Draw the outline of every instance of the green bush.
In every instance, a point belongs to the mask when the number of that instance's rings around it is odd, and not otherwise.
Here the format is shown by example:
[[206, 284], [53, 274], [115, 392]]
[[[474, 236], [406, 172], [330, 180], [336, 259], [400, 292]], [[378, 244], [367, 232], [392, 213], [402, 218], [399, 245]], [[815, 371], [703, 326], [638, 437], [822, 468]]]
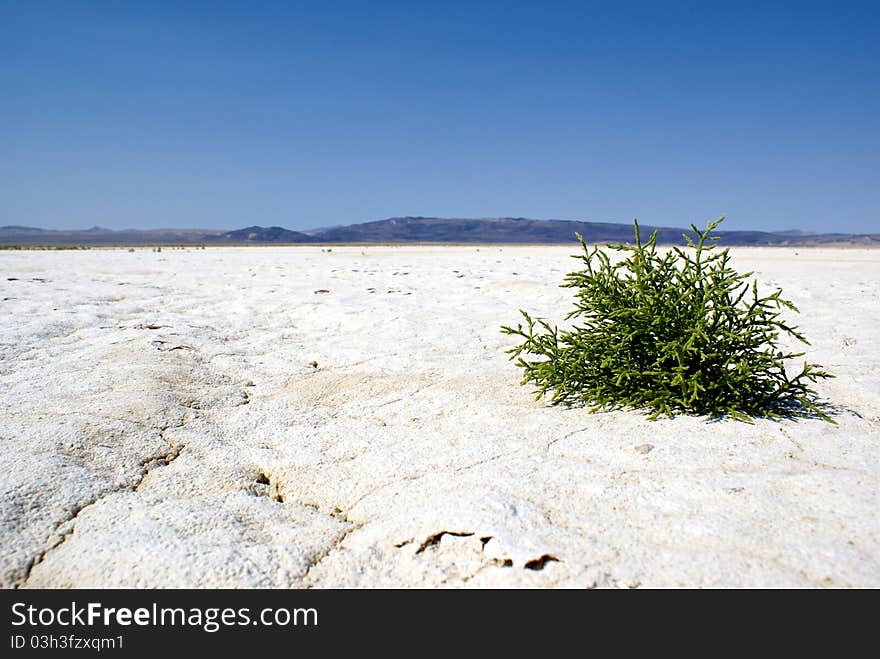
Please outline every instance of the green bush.
[[547, 395], [552, 402], [577, 402], [589, 404], [592, 411], [626, 406], [648, 410], [651, 418], [682, 413], [730, 417], [748, 421], [754, 417], [815, 416], [833, 422], [821, 408], [811, 384], [822, 378], [834, 377], [817, 365], [807, 363], [792, 377], [786, 369], [785, 362], [805, 354], [801, 352], [784, 352], [777, 343], [784, 334], [806, 344], [806, 339], [782, 318], [783, 309], [798, 312], [794, 305], [781, 297], [781, 289], [769, 295], [759, 295], [757, 282], [748, 283], [751, 272], [740, 274], [730, 266], [728, 249], [713, 251], [718, 237], [711, 234], [723, 217], [701, 231], [691, 224], [697, 240], [685, 235], [687, 246], [658, 251], [655, 233], [643, 244], [635, 221], [635, 244], [608, 245], [625, 257], [616, 263], [599, 247], [589, 248], [578, 233], [583, 252], [574, 256], [584, 263], [584, 269], [567, 275], [563, 287], [575, 289], [575, 308], [565, 318], [575, 320], [571, 329], [561, 330], [521, 310], [526, 325], [502, 326], [502, 332], [519, 337], [523, 342], [507, 351], [525, 373], [521, 384], [537, 386], [537, 399]]

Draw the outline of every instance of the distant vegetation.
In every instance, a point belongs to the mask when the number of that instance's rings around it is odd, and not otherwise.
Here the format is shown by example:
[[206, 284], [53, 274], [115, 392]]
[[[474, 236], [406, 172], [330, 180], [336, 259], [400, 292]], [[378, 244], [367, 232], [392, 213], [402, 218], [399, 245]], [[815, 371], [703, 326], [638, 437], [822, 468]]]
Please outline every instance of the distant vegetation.
[[785, 363], [805, 353], [782, 351], [778, 341], [785, 334], [807, 344], [807, 340], [781, 317], [784, 310], [798, 312], [794, 305], [781, 297], [781, 289], [767, 295], [759, 294], [756, 281], [746, 282], [752, 273], [739, 273], [731, 267], [728, 249], [712, 252], [719, 237], [711, 235], [723, 217], [701, 231], [692, 225], [696, 241], [686, 235], [687, 248], [658, 251], [656, 232], [644, 243], [636, 222], [634, 243], [609, 246], [627, 257], [614, 264], [609, 254], [596, 247], [590, 248], [580, 236], [584, 269], [567, 275], [563, 286], [575, 290], [575, 308], [565, 318], [576, 320], [571, 330], [562, 330], [521, 310], [525, 323], [501, 328], [523, 342], [508, 351], [524, 372], [522, 383], [537, 386], [537, 397], [547, 396], [554, 402], [576, 401], [589, 404], [592, 410], [625, 406], [649, 410], [651, 418], [683, 412], [748, 420], [759, 415], [773, 417], [813, 415], [831, 421], [818, 404], [811, 384], [832, 376], [816, 364], [804, 363], [795, 376], [789, 376]]

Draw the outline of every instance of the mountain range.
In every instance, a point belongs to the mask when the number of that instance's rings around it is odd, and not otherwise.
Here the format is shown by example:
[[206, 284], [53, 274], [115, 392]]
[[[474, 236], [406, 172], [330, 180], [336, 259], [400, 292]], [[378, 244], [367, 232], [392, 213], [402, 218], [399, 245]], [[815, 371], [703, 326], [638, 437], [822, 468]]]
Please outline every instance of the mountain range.
[[[589, 243], [628, 242], [634, 237], [632, 224], [517, 218], [478, 218], [396, 217], [378, 221], [299, 232], [275, 226], [271, 227], [252, 226], [232, 231], [192, 229], [113, 230], [99, 227], [83, 230], [51, 230], [22, 226], [0, 226], [0, 245], [43, 246], [216, 245], [331, 243], [482, 243], [565, 244], [575, 240], [575, 233], [580, 233]], [[724, 245], [756, 245], [802, 246], [839, 244], [859, 246], [880, 246], [880, 234], [813, 233], [795, 230], [774, 232], [764, 231], [718, 231]], [[685, 228], [641, 226], [644, 239], [656, 230], [659, 244], [683, 244]]]

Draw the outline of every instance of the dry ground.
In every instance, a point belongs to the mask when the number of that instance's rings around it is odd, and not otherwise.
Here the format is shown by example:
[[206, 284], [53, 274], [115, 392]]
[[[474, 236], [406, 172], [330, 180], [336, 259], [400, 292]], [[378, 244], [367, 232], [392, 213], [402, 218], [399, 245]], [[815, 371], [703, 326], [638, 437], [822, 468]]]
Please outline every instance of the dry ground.
[[153, 587], [598, 586], [880, 586], [880, 252], [867, 250], [736, 248], [735, 260], [769, 286], [778, 285], [803, 310], [798, 322], [813, 344], [807, 356], [838, 375], [820, 390], [836, 407], [837, 427], [815, 420], [744, 423], [683, 417], [649, 422], [635, 412], [587, 413], [534, 401], [502, 350], [511, 343], [498, 326], [516, 320], [518, 306], [557, 319], [568, 309], [570, 292], [557, 286], [573, 264], [567, 247], [307, 247], [0, 253], [0, 536], [0, 585], [33, 587], [142, 586]]

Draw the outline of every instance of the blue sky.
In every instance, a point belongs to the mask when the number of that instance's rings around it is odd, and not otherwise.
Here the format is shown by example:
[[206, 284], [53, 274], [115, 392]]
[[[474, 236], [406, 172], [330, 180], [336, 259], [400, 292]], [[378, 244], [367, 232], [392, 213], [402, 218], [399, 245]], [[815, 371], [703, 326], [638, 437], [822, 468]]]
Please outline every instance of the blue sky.
[[880, 3], [538, 2], [50, 2], [23, 0], [0, 3], [0, 223], [60, 228], [239, 227], [256, 224], [302, 229], [405, 215], [464, 217], [514, 216], [627, 222], [679, 226], [727, 214], [727, 229], [794, 229], [880, 233]]

